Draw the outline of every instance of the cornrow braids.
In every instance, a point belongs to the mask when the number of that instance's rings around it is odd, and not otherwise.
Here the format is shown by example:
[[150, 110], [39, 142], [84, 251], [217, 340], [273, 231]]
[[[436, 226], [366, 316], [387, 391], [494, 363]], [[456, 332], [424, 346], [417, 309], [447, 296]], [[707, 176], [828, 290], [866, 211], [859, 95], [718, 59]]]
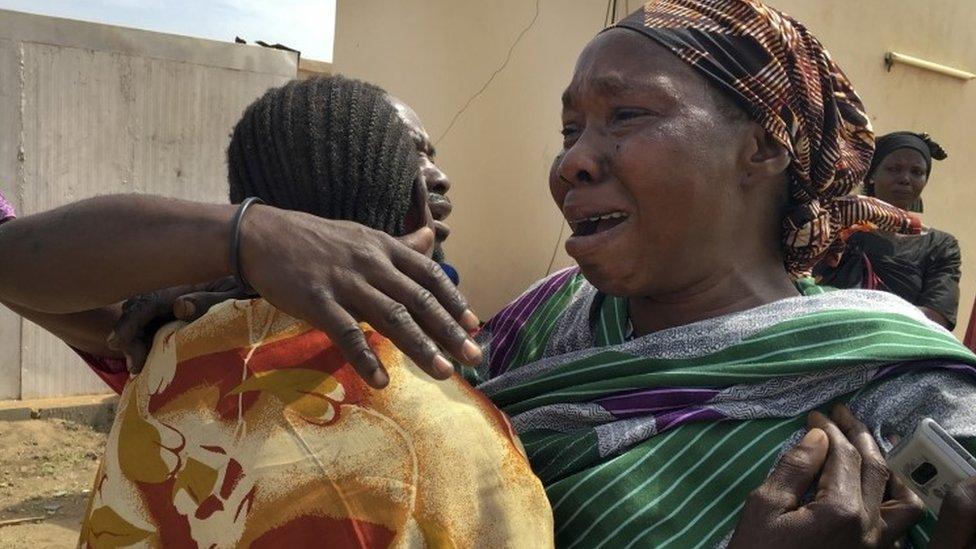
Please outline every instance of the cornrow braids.
[[406, 217], [411, 204], [415, 181], [419, 173], [417, 153], [409, 131], [382, 89], [372, 84], [339, 76], [323, 76], [289, 83], [268, 91], [246, 109], [234, 129], [227, 152], [230, 201], [237, 204], [247, 197], [255, 196], [276, 207], [306, 212], [320, 217], [353, 221], [398, 236], [404, 234]]

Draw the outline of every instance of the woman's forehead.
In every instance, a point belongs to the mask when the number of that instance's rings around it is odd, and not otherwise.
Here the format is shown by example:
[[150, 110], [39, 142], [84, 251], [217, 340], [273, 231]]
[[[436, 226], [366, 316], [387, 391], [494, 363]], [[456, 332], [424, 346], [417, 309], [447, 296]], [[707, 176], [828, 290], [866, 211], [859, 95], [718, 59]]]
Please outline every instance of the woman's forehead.
[[614, 96], [636, 91], [643, 92], [661, 92], [686, 93], [693, 89], [703, 89], [705, 85], [704, 78], [670, 51], [652, 40], [627, 29], [614, 28], [597, 35], [584, 49], [578, 59], [572, 79], [563, 95], [564, 106], [571, 105], [574, 98], [583, 93], [593, 93], [604, 96]]
[[911, 148], [901, 148], [893, 151], [884, 157], [882, 163], [886, 164], [903, 163], [919, 164], [920, 165], [925, 166], [925, 160], [922, 154], [918, 151]]

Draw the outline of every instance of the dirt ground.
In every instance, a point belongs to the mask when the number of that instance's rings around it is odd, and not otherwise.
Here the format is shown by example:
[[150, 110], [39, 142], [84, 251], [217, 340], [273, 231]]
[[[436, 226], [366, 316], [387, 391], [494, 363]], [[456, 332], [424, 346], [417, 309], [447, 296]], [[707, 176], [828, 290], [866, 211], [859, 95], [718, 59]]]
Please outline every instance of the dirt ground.
[[[0, 421], [0, 549], [27, 548], [34, 549], [76, 547], [80, 524], [105, 442], [105, 434], [78, 423], [56, 419], [37, 419], [22, 421]], [[4, 521], [28, 517], [41, 517], [37, 522], [3, 527]]]

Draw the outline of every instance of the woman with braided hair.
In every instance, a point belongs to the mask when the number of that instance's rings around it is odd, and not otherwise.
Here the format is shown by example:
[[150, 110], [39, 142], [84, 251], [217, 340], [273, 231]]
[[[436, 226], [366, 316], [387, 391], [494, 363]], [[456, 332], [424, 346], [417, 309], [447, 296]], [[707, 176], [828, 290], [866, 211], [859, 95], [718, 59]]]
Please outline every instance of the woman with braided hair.
[[[308, 323], [287, 315], [259, 297], [222, 293], [214, 306], [190, 322], [173, 322], [158, 328], [143, 370], [126, 381], [82, 527], [81, 545], [101, 548], [107, 539], [125, 546], [134, 542], [161, 547], [328, 547], [551, 546], [552, 521], [548, 501], [505, 417], [457, 375], [437, 383], [369, 325], [362, 325], [372, 351], [382, 357], [390, 382], [385, 391], [370, 387], [345, 359], [331, 339]], [[336, 75], [297, 81], [272, 89], [249, 106], [235, 127], [228, 150], [230, 199], [237, 204], [259, 199], [272, 206], [332, 220], [347, 220], [397, 237], [432, 224], [416, 141], [393, 100], [376, 86]], [[85, 357], [99, 370], [110, 362], [86, 353]], [[423, 252], [433, 254], [433, 240]]]
[[[839, 260], [825, 261], [818, 265], [815, 273], [823, 284], [839, 288], [863, 288], [889, 291], [915, 305], [929, 318], [951, 330], [955, 327], [958, 307], [961, 254], [958, 242], [953, 235], [933, 228], [928, 228], [919, 235], [906, 235], [884, 230], [858, 231], [851, 235]], [[933, 160], [944, 160], [948, 154], [928, 134], [900, 131], [878, 137], [876, 151], [864, 182], [864, 193], [904, 210], [921, 212], [921, 195], [930, 177]]]

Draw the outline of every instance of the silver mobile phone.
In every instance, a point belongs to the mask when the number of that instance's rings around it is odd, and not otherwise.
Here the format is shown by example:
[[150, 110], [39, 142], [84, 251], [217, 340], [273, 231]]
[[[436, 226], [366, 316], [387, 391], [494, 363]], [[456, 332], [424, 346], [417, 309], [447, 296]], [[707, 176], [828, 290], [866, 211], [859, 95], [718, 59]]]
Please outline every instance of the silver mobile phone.
[[912, 434], [898, 443], [887, 456], [887, 461], [891, 470], [924, 501], [927, 508], [934, 514], [938, 514], [944, 497], [960, 482], [976, 475], [976, 459], [940, 426], [937, 422], [930, 418], [924, 418], [916, 427]]

